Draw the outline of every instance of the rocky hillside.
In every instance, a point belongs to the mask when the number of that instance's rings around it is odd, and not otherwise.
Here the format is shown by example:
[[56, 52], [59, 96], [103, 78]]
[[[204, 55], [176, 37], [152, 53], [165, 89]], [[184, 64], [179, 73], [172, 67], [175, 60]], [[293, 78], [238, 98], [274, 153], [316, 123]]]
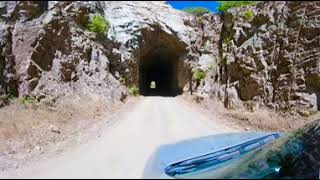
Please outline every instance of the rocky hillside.
[[[58, 2], [54, 1], [44, 2], [19, 1], [13, 2], [2, 1], [0, 15], [0, 91], [3, 105], [10, 96], [34, 96], [40, 101], [56, 101], [66, 96], [71, 96], [75, 93], [89, 94], [94, 92], [109, 101], [126, 99], [128, 87], [135, 85], [142, 87], [145, 82], [140, 71], [146, 61], [158, 56], [175, 60], [174, 77], [177, 91], [194, 93], [201, 97], [217, 98], [223, 102], [227, 108], [242, 108], [253, 109], [265, 106], [273, 109], [318, 111], [320, 86], [319, 45], [319, 23], [317, 19], [320, 14], [319, 2], [262, 2], [254, 6], [232, 9], [222, 15], [206, 14], [200, 18], [174, 9], [165, 2], [71, 2]], [[95, 33], [86, 30], [85, 26], [94, 14], [100, 14], [111, 24], [106, 37], [98, 38]], [[206, 72], [205, 78], [197, 79], [192, 75], [198, 71]], [[248, 17], [248, 13], [254, 16]]]
[[109, 72], [109, 62], [108, 57], [111, 53], [110, 42], [106, 38], [102, 40], [97, 39], [94, 34], [84, 31], [83, 26], [88, 20], [90, 15], [103, 10], [99, 3], [54, 2], [34, 2], [22, 1], [20, 2], [1, 2], [1, 54], [0, 58], [1, 62], [1, 93], [21, 97], [26, 95], [35, 96], [38, 100], [42, 100], [54, 101], [62, 97], [76, 93], [80, 93], [84, 94], [95, 93], [100, 95], [107, 100], [122, 99], [125, 93], [123, 88], [118, 81]]
[[[301, 111], [308, 110], [319, 110], [320, 75], [319, 52], [320, 23], [317, 19], [320, 14], [320, 3], [316, 2], [262, 2], [255, 6], [232, 9], [222, 16], [223, 26], [221, 30], [221, 39], [219, 49], [220, 54], [216, 59], [218, 66], [206, 79], [205, 84], [201, 90], [221, 99], [227, 108], [244, 107], [254, 109], [265, 106], [278, 110], [297, 110]], [[252, 13], [252, 17], [247, 15]]]

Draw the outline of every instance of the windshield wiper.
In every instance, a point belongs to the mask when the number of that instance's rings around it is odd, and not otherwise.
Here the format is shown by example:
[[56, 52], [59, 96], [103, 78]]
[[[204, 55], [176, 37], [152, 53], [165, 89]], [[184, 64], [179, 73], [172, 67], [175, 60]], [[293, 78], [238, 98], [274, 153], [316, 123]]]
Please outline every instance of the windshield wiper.
[[212, 168], [222, 163], [241, 156], [256, 149], [261, 147], [266, 144], [280, 137], [279, 133], [276, 133], [258, 138], [247, 142], [230, 147], [222, 150], [207, 154], [189, 159], [173, 164], [165, 168], [165, 173], [170, 176], [175, 177], [173, 176], [181, 175], [202, 170], [209, 168]]

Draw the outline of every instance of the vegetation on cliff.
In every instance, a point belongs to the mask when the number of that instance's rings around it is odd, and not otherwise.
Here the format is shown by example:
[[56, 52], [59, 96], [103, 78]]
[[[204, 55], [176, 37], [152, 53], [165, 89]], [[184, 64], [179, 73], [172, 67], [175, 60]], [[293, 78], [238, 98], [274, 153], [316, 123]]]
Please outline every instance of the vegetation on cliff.
[[103, 16], [99, 15], [94, 15], [90, 20], [89, 24], [88, 26], [90, 31], [97, 33], [98, 36], [102, 36], [106, 34], [109, 29], [110, 25], [109, 23]]
[[216, 1], [221, 4], [220, 5], [217, 9], [219, 12], [224, 13], [228, 10], [233, 8], [249, 5], [253, 5], [258, 3], [260, 1]]
[[195, 8], [191, 7], [186, 7], [188, 8], [184, 8], [183, 11], [188, 13], [193, 14], [197, 16], [201, 16], [207, 13], [209, 13], [209, 10], [207, 8], [201, 7], [193, 7]]
[[130, 89], [128, 91], [131, 96], [138, 96], [139, 94], [139, 88], [135, 85], [132, 86], [128, 88]]

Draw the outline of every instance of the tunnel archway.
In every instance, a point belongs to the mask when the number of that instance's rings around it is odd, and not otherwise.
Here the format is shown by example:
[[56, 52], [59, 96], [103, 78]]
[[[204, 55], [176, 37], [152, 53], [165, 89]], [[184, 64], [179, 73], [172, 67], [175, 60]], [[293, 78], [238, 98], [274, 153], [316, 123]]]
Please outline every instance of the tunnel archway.
[[[173, 52], [168, 49], [164, 47], [157, 47], [159, 48], [141, 58], [140, 63], [140, 93], [146, 96], [151, 95], [170, 96], [174, 96], [180, 93], [178, 86], [178, 79], [177, 75], [178, 67], [178, 60], [179, 56], [177, 53]], [[154, 82], [155, 87], [152, 87], [152, 82]]]
[[146, 96], [175, 96], [182, 93], [182, 89], [187, 82], [186, 67], [183, 60], [184, 56], [187, 52], [186, 48], [186, 44], [180, 41], [178, 37], [174, 34], [175, 33], [171, 34], [162, 30], [159, 25], [155, 25], [150, 29], [143, 29], [138, 61], [139, 63], [139, 84], [140, 94]]

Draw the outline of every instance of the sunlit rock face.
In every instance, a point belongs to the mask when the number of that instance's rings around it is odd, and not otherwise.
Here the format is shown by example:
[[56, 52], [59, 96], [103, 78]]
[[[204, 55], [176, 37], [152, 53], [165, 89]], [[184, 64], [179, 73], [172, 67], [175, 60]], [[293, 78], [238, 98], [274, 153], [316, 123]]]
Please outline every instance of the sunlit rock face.
[[[167, 90], [172, 88], [175, 94], [190, 92], [204, 98], [216, 98], [222, 101], [227, 108], [245, 108], [253, 110], [265, 106], [278, 110], [288, 110], [311, 111], [319, 109], [319, 42], [318, 2], [262, 2], [253, 6], [232, 9], [223, 15], [207, 14], [197, 17], [175, 9], [165, 2], [102, 2], [98, 1], [84, 2], [77, 1], [21, 2], [1, 1], [0, 6], [0, 44], [1, 48], [0, 61], [0, 90], [1, 95], [12, 94], [16, 96], [33, 95], [38, 97], [55, 99], [64, 96], [73, 89], [80, 92], [96, 92], [109, 100], [126, 98], [127, 87], [135, 84], [142, 89], [148, 86], [151, 81], [163, 82], [160, 77], [164, 71], [155, 68], [154, 79], [144, 78], [150, 71], [150, 64], [160, 59], [171, 59], [162, 65], [171, 69], [167, 78], [174, 79], [167, 84], [159, 83]], [[93, 14], [99, 14], [109, 21], [110, 27], [105, 37], [98, 39], [94, 33], [85, 30], [89, 19]], [[193, 72], [203, 70], [207, 76], [201, 81], [194, 79]], [[253, 15], [252, 19], [245, 16], [249, 10]]]
[[[273, 109], [281, 110], [315, 110], [319, 109], [319, 76], [320, 72], [319, 63], [319, 45], [320, 25], [318, 20], [320, 13], [320, 2], [263, 2], [253, 6], [233, 9], [228, 11], [223, 17], [223, 27], [221, 33], [221, 45], [220, 54], [217, 58], [220, 64], [217, 69], [208, 76], [205, 81], [205, 86], [200, 87], [200, 91], [219, 97], [225, 103], [226, 107], [232, 108], [244, 106], [254, 110], [256, 107], [267, 106]], [[254, 14], [253, 18], [247, 18], [245, 14], [250, 11]], [[223, 95], [218, 95], [223, 88]]]
[[1, 33], [0, 37], [1, 47], [0, 64], [1, 74], [0, 78], [1, 90], [2, 95], [8, 94], [17, 96], [32, 95], [40, 99], [47, 99], [54, 101], [62, 97], [75, 95], [95, 93], [109, 101], [123, 99], [125, 94], [125, 90], [109, 71], [109, 63], [108, 56], [112, 50], [103, 43], [109, 44], [107, 39], [102, 43], [88, 33], [84, 31], [83, 27], [84, 23], [88, 21], [90, 14], [101, 11], [99, 3], [63, 2], [47, 2], [25, 1], [9, 2], [3, 1], [0, 5], [2, 9], [0, 15]]

